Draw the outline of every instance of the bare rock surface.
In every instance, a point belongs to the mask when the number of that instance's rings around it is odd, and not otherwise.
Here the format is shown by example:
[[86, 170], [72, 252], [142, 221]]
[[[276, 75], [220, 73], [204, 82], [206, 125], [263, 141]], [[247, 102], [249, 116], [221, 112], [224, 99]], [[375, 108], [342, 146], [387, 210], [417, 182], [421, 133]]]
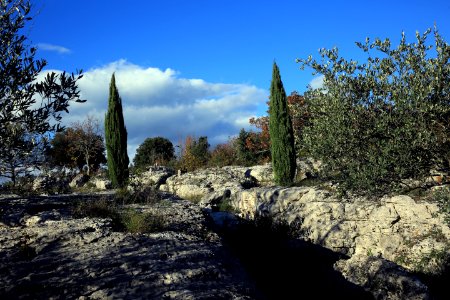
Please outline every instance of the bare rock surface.
[[360, 255], [353, 255], [350, 259], [338, 261], [335, 265], [335, 269], [342, 273], [349, 281], [363, 287], [368, 290], [370, 290], [376, 299], [404, 299], [417, 300], [430, 299], [428, 287], [418, 279], [412, 276], [404, 269], [392, 262], [382, 258], [372, 256]]
[[[231, 202], [243, 218], [252, 219], [257, 215], [270, 216], [279, 221], [287, 223], [298, 228], [302, 238], [330, 249], [350, 256], [355, 254], [360, 255], [378, 256], [395, 262], [411, 271], [422, 271], [429, 273], [439, 271], [439, 267], [450, 252], [449, 246], [450, 236], [450, 229], [444, 220], [443, 216], [439, 214], [437, 204], [424, 201], [418, 202], [408, 196], [385, 197], [378, 200], [370, 200], [360, 199], [346, 200], [338, 199], [328, 192], [314, 187], [304, 187], [282, 188], [258, 188], [242, 191], [234, 196]], [[442, 256], [430, 257], [430, 253], [442, 253]], [[419, 264], [424, 257], [429, 257], [426, 264]]]
[[255, 299], [255, 292], [251, 283], [235, 259], [226, 252], [217, 235], [206, 228], [206, 220], [200, 208], [184, 200], [165, 199], [158, 208], [142, 205], [134, 205], [128, 208], [143, 211], [157, 209], [168, 222], [164, 229], [158, 232], [142, 234], [133, 234], [113, 231], [111, 219], [91, 218], [76, 219], [71, 215], [70, 204], [80, 196], [50, 197], [0, 199], [0, 298], [7, 299], [161, 299]]
[[[269, 216], [277, 222], [287, 224], [296, 229], [298, 237], [351, 257], [336, 264], [336, 268], [350, 281], [366, 288], [372, 292], [377, 299], [427, 299], [426, 287], [411, 274], [416, 272], [432, 275], [440, 274], [448, 264], [450, 255], [450, 230], [439, 210], [436, 203], [415, 200], [408, 196], [403, 195], [383, 198], [377, 200], [357, 199], [337, 199], [331, 192], [313, 187], [297, 187], [289, 188], [269, 187], [239, 191], [231, 199], [231, 203], [241, 217], [252, 220], [260, 216]], [[384, 283], [391, 292], [379, 290]]]

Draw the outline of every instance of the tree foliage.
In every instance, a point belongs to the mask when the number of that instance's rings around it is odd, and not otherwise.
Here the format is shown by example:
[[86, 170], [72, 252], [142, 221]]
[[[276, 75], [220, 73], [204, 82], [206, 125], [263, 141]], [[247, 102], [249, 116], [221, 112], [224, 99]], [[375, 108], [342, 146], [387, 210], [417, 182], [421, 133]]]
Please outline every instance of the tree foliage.
[[[289, 114], [292, 121], [292, 123], [295, 140], [296, 149], [301, 149], [301, 136], [304, 128], [308, 123], [309, 113], [307, 104], [303, 96], [296, 91], [293, 91], [287, 98]], [[258, 152], [262, 152], [266, 151], [260, 161], [261, 162], [270, 160], [270, 147], [269, 116], [262, 116], [257, 118], [253, 117], [249, 119], [249, 123], [259, 129], [260, 131], [249, 135], [247, 141], [250, 150], [256, 148]], [[268, 108], [267, 114], [270, 110], [270, 102], [267, 102]]]
[[78, 121], [71, 124], [72, 125], [64, 130], [64, 131], [57, 133], [51, 141], [51, 146], [47, 153], [48, 156], [52, 165], [56, 166], [72, 168], [77, 168], [81, 170], [86, 166], [88, 176], [91, 170], [96, 171], [102, 163], [106, 163], [106, 159], [104, 154], [105, 148], [102, 135], [99, 126], [99, 121], [92, 116], [88, 116], [82, 123]]
[[109, 92], [108, 107], [105, 118], [105, 136], [107, 153], [108, 173], [111, 182], [114, 187], [124, 187], [127, 183], [129, 176], [129, 168], [128, 170], [129, 160], [127, 150], [127, 133], [124, 122], [122, 106], [122, 101], [115, 83], [115, 75], [113, 74], [111, 79]]
[[171, 141], [165, 138], [161, 137], [156, 137], [152, 138], [147, 138], [137, 149], [135, 157], [133, 161], [136, 168], [141, 169], [145, 168], [151, 165], [158, 164], [162, 165], [170, 161], [175, 158], [174, 151], [174, 147]]
[[275, 182], [280, 185], [287, 185], [291, 184], [295, 176], [296, 168], [296, 158], [292, 122], [289, 113], [288, 103], [278, 67], [274, 62], [270, 92], [269, 128], [271, 143], [271, 151]]
[[48, 140], [49, 133], [61, 130], [60, 122], [62, 112], [68, 112], [69, 101], [85, 102], [79, 98], [77, 82], [82, 76], [80, 71], [75, 74], [68, 74], [64, 72], [60, 74], [48, 73], [43, 81], [38, 81], [38, 76], [47, 64], [45, 60], [35, 60], [36, 48], [27, 46], [27, 37], [21, 33], [26, 23], [31, 20], [30, 14], [31, 6], [30, 1], [18, 0], [5, 0], [0, 2], [0, 106], [0, 175], [10, 177], [15, 185], [17, 173], [25, 172], [29, 166], [39, 166], [43, 161], [42, 152]]
[[234, 165], [238, 165], [238, 153], [236, 145], [236, 139], [229, 139], [229, 141], [225, 143], [219, 144], [215, 147], [211, 153], [209, 161], [209, 166], [214, 167], [221, 167]]
[[181, 146], [181, 156], [179, 162], [180, 168], [186, 171], [192, 171], [202, 167], [206, 166], [209, 160], [210, 156], [209, 149], [210, 145], [209, 145], [207, 137], [203, 136], [197, 139], [191, 136], [187, 136], [185, 140], [184, 145]]
[[235, 144], [236, 149], [237, 153], [237, 161], [239, 165], [250, 166], [265, 163], [270, 161], [270, 142], [264, 132], [259, 132], [247, 131], [242, 128], [239, 134], [236, 139]]
[[[449, 162], [450, 72], [449, 60], [450, 48], [435, 28], [427, 30], [424, 34], [416, 33], [416, 41], [408, 44], [404, 32], [397, 47], [392, 47], [389, 39], [381, 40], [377, 38], [372, 43], [368, 37], [364, 43], [356, 43], [359, 48], [367, 54], [367, 61], [363, 64], [340, 57], [337, 48], [320, 50], [322, 62], [311, 58], [299, 60], [303, 67], [308, 66], [324, 76], [324, 87], [316, 90], [310, 89], [305, 95], [311, 114], [310, 126], [306, 128], [303, 140], [307, 149], [314, 157], [323, 161], [327, 167], [325, 171], [341, 183], [341, 188], [349, 188], [356, 192], [384, 193], [399, 185], [407, 178], [421, 179], [435, 169], [448, 169]], [[427, 43], [427, 38], [432, 31], [434, 35], [434, 46]]]

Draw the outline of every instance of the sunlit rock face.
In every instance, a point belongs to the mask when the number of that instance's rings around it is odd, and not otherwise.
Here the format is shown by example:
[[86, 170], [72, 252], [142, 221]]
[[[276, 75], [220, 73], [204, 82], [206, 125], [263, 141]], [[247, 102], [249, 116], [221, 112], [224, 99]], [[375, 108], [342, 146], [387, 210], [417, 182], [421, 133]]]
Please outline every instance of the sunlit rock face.
[[444, 220], [443, 216], [439, 214], [437, 204], [425, 201], [417, 202], [408, 196], [383, 197], [377, 200], [370, 200], [358, 198], [346, 200], [338, 199], [328, 192], [314, 187], [303, 187], [283, 188], [273, 187], [271, 188], [258, 188], [242, 191], [234, 195], [231, 202], [243, 218], [252, 219], [256, 216], [270, 216], [278, 221], [290, 224], [298, 228], [298, 235], [302, 238], [336, 251], [349, 255], [363, 255], [381, 257], [397, 263], [409, 270], [430, 273], [438, 273], [446, 255], [431, 257], [425, 265], [419, 262], [432, 253], [441, 253], [449, 251], [448, 246], [450, 239], [450, 230]]

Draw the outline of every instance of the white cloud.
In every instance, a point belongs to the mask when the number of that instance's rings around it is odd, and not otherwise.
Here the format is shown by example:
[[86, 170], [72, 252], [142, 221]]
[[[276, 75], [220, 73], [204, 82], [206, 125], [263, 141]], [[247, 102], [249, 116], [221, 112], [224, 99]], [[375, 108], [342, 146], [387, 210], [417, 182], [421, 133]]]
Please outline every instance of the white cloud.
[[323, 75], [321, 75], [314, 78], [309, 82], [309, 86], [313, 89], [322, 88], [323, 86], [325, 76]]
[[178, 72], [171, 69], [161, 70], [157, 68], [145, 68], [128, 62], [123, 59], [110, 64], [89, 70], [84, 73], [84, 77], [79, 81], [79, 86], [83, 99], [87, 99], [86, 103], [73, 103], [69, 109], [70, 113], [63, 117], [64, 124], [69, 125], [74, 121], [83, 119], [89, 114], [98, 117], [103, 125], [107, 105], [111, 75], [115, 72], [116, 82], [122, 101], [125, 122], [128, 133], [128, 150], [130, 158], [134, 157], [136, 148], [148, 137], [161, 136], [168, 138], [175, 144], [188, 135], [207, 136], [210, 144], [214, 145], [221, 142], [225, 142], [229, 136], [237, 135], [242, 127], [249, 128], [248, 119], [254, 116], [260, 106], [265, 104], [268, 95], [268, 91], [249, 85], [241, 84], [210, 83], [200, 79], [189, 79], [180, 77]]
[[56, 53], [63, 54], [67, 54], [71, 52], [71, 50], [62, 46], [55, 45], [46, 43], [39, 43], [38, 45], [37, 43], [37, 48], [40, 50], [58, 52]]

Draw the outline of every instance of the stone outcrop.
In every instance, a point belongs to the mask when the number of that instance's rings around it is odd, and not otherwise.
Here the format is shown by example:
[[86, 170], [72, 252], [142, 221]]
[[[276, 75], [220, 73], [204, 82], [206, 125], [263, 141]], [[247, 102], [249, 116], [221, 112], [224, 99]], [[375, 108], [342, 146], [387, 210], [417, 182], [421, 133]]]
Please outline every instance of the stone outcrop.
[[[188, 201], [172, 199], [163, 200], [159, 207], [140, 205], [132, 205], [127, 208], [145, 212], [156, 209], [168, 223], [160, 231], [143, 234], [134, 234], [114, 231], [109, 218], [87, 218], [77, 219], [72, 216], [70, 208], [71, 202], [81, 196], [53, 197], [43, 197], [28, 199], [0, 199], [0, 294], [2, 299], [48, 299], [53, 298], [78, 299], [254, 299], [253, 288], [237, 261], [226, 252], [217, 235], [207, 229], [202, 210]], [[84, 201], [97, 201], [94, 199], [87, 199]]]
[[221, 201], [226, 194], [228, 197], [241, 191], [256, 186], [273, 184], [273, 176], [270, 164], [266, 165], [258, 166], [248, 168], [246, 167], [229, 166], [220, 168], [213, 168], [196, 171], [168, 177], [164, 184], [161, 184], [159, 188], [162, 191], [172, 193], [184, 199], [188, 199], [197, 202], [204, 207], [209, 207], [215, 203]]
[[87, 183], [89, 180], [91, 178], [87, 175], [83, 173], [79, 173], [73, 178], [69, 184], [70, 188], [81, 187]]
[[438, 273], [443, 264], [450, 255], [450, 228], [446, 225], [443, 216], [439, 215], [437, 204], [424, 201], [417, 202], [408, 196], [385, 197], [376, 201], [372, 200], [359, 199], [347, 200], [338, 199], [329, 192], [312, 187], [277, 188], [258, 188], [241, 191], [232, 197], [231, 203], [241, 216], [247, 219], [252, 219], [256, 216], [271, 216], [277, 221], [287, 223], [297, 228], [300, 237], [330, 249], [350, 256], [357, 255], [380, 257], [394, 262], [411, 271], [418, 271], [428, 273]]
[[140, 184], [147, 185], [158, 186], [162, 184], [165, 184], [167, 179], [168, 178], [173, 175], [174, 175], [174, 171], [170, 168], [165, 167], [161, 166], [156, 166], [152, 167], [149, 167], [146, 171], [141, 173], [138, 177], [134, 178], [133, 181], [137, 183], [138, 181]]
[[375, 299], [402, 299], [415, 300], [430, 299], [429, 294], [428, 287], [420, 281], [412, 276], [405, 270], [394, 263], [385, 259], [372, 256], [360, 255], [355, 255], [347, 260], [340, 260], [335, 265], [335, 269], [344, 275], [345, 278], [351, 282], [368, 290], [373, 294]]
[[105, 178], [96, 177], [92, 177], [94, 178], [91, 178], [89, 182], [90, 182], [94, 185], [97, 190], [102, 191], [108, 190], [112, 188], [112, 185], [110, 180]]

